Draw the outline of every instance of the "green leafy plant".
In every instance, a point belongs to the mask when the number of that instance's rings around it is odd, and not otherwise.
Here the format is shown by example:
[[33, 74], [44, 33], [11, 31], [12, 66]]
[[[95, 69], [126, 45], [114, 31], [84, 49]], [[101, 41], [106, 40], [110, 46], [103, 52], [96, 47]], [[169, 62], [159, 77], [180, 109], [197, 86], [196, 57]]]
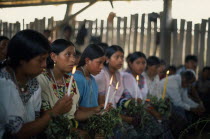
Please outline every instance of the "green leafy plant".
[[159, 100], [156, 96], [149, 95], [148, 98], [149, 99], [151, 100], [149, 102], [152, 107], [159, 113], [163, 116], [167, 118], [169, 117], [171, 112], [171, 108], [170, 101], [168, 99], [164, 99], [160, 98]]
[[75, 132], [71, 132], [71, 128], [74, 127], [75, 122], [74, 119], [70, 120], [65, 116], [63, 115], [55, 117], [50, 121], [50, 122], [47, 129], [46, 129], [45, 133], [46, 133], [48, 138], [51, 139], [66, 139], [79, 138], [78, 133], [74, 131]]
[[150, 117], [149, 115], [146, 111], [145, 109], [145, 105], [143, 104], [139, 104], [135, 105], [135, 100], [131, 100], [125, 111], [126, 111], [126, 115], [131, 116], [129, 117], [134, 117], [135, 119], [135, 124], [139, 126], [140, 127], [144, 127], [147, 122], [148, 124], [149, 119], [150, 121]]
[[110, 111], [106, 112], [101, 112], [104, 114], [98, 115], [94, 115], [90, 117], [87, 121], [86, 130], [90, 131], [88, 132], [93, 132], [95, 134], [99, 134], [105, 137], [106, 138], [110, 137], [114, 135], [113, 130], [117, 125], [121, 123], [121, 119], [119, 115], [121, 109], [119, 108], [117, 109], [111, 109]]

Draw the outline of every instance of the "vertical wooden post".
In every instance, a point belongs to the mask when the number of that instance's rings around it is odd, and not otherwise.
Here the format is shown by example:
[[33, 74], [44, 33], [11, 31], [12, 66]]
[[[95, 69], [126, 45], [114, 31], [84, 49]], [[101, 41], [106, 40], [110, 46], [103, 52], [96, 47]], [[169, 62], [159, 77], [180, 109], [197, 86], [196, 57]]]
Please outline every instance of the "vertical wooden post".
[[128, 41], [128, 53], [132, 53], [130, 52], [134, 49], [131, 49], [131, 41], [132, 31], [133, 19], [133, 15], [131, 15], [130, 24], [129, 38]]
[[34, 30], [38, 31], [38, 27], [39, 27], [38, 23], [38, 19], [36, 18], [35, 17], [34, 26]]
[[124, 49], [125, 50], [126, 41], [126, 37], [127, 33], [126, 35], [127, 31], [127, 17], [124, 17], [124, 22], [123, 35], [123, 46], [122, 46]]
[[161, 43], [160, 48], [160, 57], [165, 60], [168, 65], [170, 61], [170, 48], [171, 27], [172, 18], [171, 16], [172, 4], [172, 0], [163, 0], [164, 2], [164, 6], [163, 15], [161, 19], [162, 20], [161, 23], [161, 30], [160, 45]]
[[2, 29], [3, 23], [1, 19], [0, 21], [0, 35], [2, 35], [2, 31], [4, 31]]
[[96, 19], [95, 22], [95, 36], [97, 36], [98, 28], [98, 19]]
[[178, 42], [177, 27], [177, 19], [173, 19], [172, 23], [173, 27], [173, 44], [172, 42], [173, 46], [173, 50], [172, 48], [173, 53], [173, 57], [172, 64], [177, 65], [175, 66], [180, 66], [177, 64], [179, 64], [177, 60], [178, 60], [178, 55], [179, 53], [177, 48], [179, 48], [178, 44], [177, 46]]
[[145, 14], [142, 14], [141, 21], [141, 27], [140, 40], [140, 51], [143, 52], [144, 52], [143, 48], [144, 50], [144, 28], [145, 18]]
[[89, 21], [88, 24], [88, 40], [89, 42], [92, 36], [92, 31], [93, 21]]
[[206, 61], [206, 65], [210, 66], [210, 17], [208, 20], [208, 34], [207, 47], [207, 52]]
[[8, 36], [8, 23], [7, 22], [3, 22], [3, 36]]
[[108, 20], [107, 18], [107, 22], [106, 33], [106, 41], [109, 45], [109, 31], [110, 29]]
[[25, 20], [23, 18], [23, 20], [22, 24], [23, 22], [22, 26], [24, 26], [22, 28], [24, 31], [25, 27]]
[[116, 34], [117, 38], [117, 45], [121, 45], [121, 36], [120, 38], [121, 34], [120, 36], [121, 25], [120, 27], [121, 23], [121, 17], [117, 17], [117, 36]]
[[150, 56], [150, 53], [151, 49], [150, 51], [151, 39], [151, 27], [150, 14], [148, 16], [148, 22], [147, 33], [147, 37], [146, 50], [146, 55], [149, 56]]
[[184, 41], [184, 37], [185, 29], [185, 20], [183, 19], [181, 19], [180, 34], [179, 39], [179, 43], [178, 47], [180, 48], [177, 49], [179, 53], [178, 60], [177, 58], [178, 62], [178, 65], [180, 65], [184, 63], [183, 52], [184, 43], [183, 45]]
[[192, 38], [192, 22], [187, 22], [187, 27], [186, 40], [185, 52], [185, 56], [191, 54], [191, 50]]
[[14, 24], [10, 23], [9, 23], [8, 36], [6, 37], [12, 38], [12, 30], [13, 32], [12, 25]]
[[199, 70], [201, 70], [204, 66], [204, 55], [206, 54], [204, 52], [205, 48], [204, 50], [205, 46], [205, 40], [206, 30], [206, 26], [207, 20], [202, 19], [201, 28], [201, 32], [200, 45], [198, 61], [199, 61]]
[[[156, 55], [157, 45], [156, 43], [157, 39], [157, 22], [158, 21], [154, 22], [154, 39], [153, 46], [154, 50], [153, 48], [153, 53], [151, 54]], [[158, 20], [158, 19], [157, 18], [157, 20]]]
[[103, 37], [104, 39], [103, 34], [104, 24], [104, 20], [101, 20], [101, 23], [100, 32], [102, 43], [103, 41]]
[[198, 51], [199, 45], [200, 35], [199, 31], [200, 33], [200, 25], [199, 24], [195, 24], [194, 27], [194, 55], [198, 56]]
[[44, 16], [41, 23], [41, 32], [43, 33], [44, 30], [48, 28], [45, 27], [46, 18]]
[[135, 14], [134, 17], [134, 34], [133, 38], [134, 36], [133, 44], [134, 48], [133, 51], [137, 51], [137, 44], [138, 30], [138, 14]]

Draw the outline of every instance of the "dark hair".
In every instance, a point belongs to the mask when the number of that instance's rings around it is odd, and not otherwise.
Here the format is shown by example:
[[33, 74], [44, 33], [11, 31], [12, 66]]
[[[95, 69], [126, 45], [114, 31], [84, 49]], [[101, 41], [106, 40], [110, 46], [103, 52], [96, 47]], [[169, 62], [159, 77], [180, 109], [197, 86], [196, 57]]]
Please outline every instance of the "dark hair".
[[129, 56], [126, 57], [126, 62], [129, 63], [130, 56], [133, 54], [131, 53], [127, 55]]
[[207, 67], [204, 67], [202, 71], [205, 72], [206, 70], [210, 70], [210, 67], [209, 66], [205, 66]]
[[198, 62], [197, 56], [193, 55], [187, 55], [185, 58], [185, 63], [188, 63], [190, 61]]
[[101, 42], [101, 36], [91, 36], [89, 43], [92, 43], [97, 44]]
[[47, 33], [51, 33], [51, 30], [47, 29], [46, 29], [42, 32]]
[[86, 64], [85, 59], [85, 58], [89, 58], [91, 60], [101, 57], [105, 55], [105, 53], [103, 49], [103, 47], [102, 49], [99, 45], [93, 44], [89, 44], [85, 49], [82, 54], [79, 62], [78, 67], [84, 66]]
[[6, 64], [14, 69], [16, 69], [19, 65], [20, 67], [20, 60], [29, 61], [35, 57], [42, 54], [48, 53], [50, 49], [50, 46], [48, 40], [40, 33], [36, 31], [32, 30], [23, 30], [19, 32], [10, 40], [10, 41], [7, 48], [7, 59]]
[[166, 68], [166, 71], [171, 70], [175, 72], [176, 72], [177, 68], [173, 65], [169, 66]]
[[69, 31], [72, 32], [72, 30], [73, 30], [71, 26], [68, 25], [63, 28], [64, 33], [65, 31]]
[[0, 42], [3, 40], [9, 40], [9, 38], [5, 36], [0, 36]]
[[123, 53], [124, 55], [124, 52], [122, 48], [120, 46], [116, 45], [113, 45], [109, 47], [106, 49], [106, 56], [107, 58], [111, 58], [111, 57], [115, 52], [119, 51]]
[[127, 55], [130, 57], [127, 57], [127, 62], [129, 62], [133, 63], [136, 59], [140, 58], [144, 58], [146, 61], [146, 57], [144, 53], [140, 52], [134, 52], [134, 53]]
[[103, 42], [96, 44], [100, 46], [104, 49], [105, 52], [108, 47], [109, 47], [107, 43], [101, 43]]
[[150, 56], [149, 58], [148, 56], [147, 63], [148, 66], [159, 65], [160, 63], [160, 61], [158, 57], [154, 56]]
[[160, 61], [160, 65], [162, 65], [166, 66], [166, 64], [165, 60], [161, 59]]
[[[62, 39], [58, 39], [54, 41], [51, 45], [51, 52], [55, 53], [57, 55], [61, 52], [63, 51], [70, 46], [71, 46], [75, 47], [73, 43], [69, 41]], [[48, 69], [52, 69], [54, 66], [54, 62], [51, 58], [50, 55], [47, 59], [47, 67]]]
[[76, 50], [76, 54], [77, 58], [79, 55], [80, 57], [82, 53], [78, 50]]
[[185, 78], [187, 81], [190, 81], [196, 78], [192, 71], [183, 71], [185, 72], [181, 72], [181, 77]]

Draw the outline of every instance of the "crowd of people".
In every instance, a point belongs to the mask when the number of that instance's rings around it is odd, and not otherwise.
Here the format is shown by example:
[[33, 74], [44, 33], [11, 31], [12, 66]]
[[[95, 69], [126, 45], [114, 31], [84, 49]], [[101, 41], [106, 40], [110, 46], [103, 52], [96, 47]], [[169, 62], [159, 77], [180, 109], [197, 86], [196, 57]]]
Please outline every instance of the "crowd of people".
[[[132, 100], [136, 99], [139, 104], [144, 103], [148, 100], [148, 96], [152, 96], [161, 99], [165, 88], [166, 94], [165, 99], [170, 100], [171, 114], [168, 120], [162, 115], [153, 109], [144, 108], [153, 118], [153, 123], [156, 128], [149, 134], [144, 134], [142, 130], [134, 126], [137, 117], [131, 117], [125, 114], [119, 114], [123, 122], [122, 126], [126, 127], [126, 131], [121, 131], [113, 128], [114, 136], [109, 138], [124, 139], [122, 138], [139, 139], [176, 139], [186, 127], [202, 117], [208, 117], [210, 113], [210, 67], [204, 67], [200, 74], [196, 73], [198, 61], [197, 57], [193, 55], [186, 56], [184, 65], [178, 68], [172, 65], [167, 65], [164, 61], [155, 56], [147, 56], [142, 52], [133, 52], [126, 57], [121, 46], [115, 45], [108, 46], [106, 43], [93, 43], [88, 45], [83, 52], [78, 51], [77, 47], [67, 37], [50, 42], [47, 37], [33, 30], [22, 30], [10, 39], [4, 36], [0, 36], [0, 138], [8, 139], [13, 138], [50, 138], [50, 133], [46, 131], [52, 119], [59, 116], [65, 116], [72, 124], [71, 130], [77, 132], [81, 138], [90, 138], [90, 133], [84, 128], [88, 118], [95, 114], [100, 115], [104, 107], [105, 102], [108, 96], [108, 104], [106, 108], [107, 113], [110, 109], [115, 109], [121, 107], [124, 109]], [[127, 69], [122, 69], [125, 57], [128, 65]], [[114, 98], [106, 92], [112, 93], [116, 91]], [[77, 66], [76, 72], [72, 73], [73, 66]], [[65, 31], [72, 30], [66, 26]], [[135, 80], [138, 75], [140, 80]], [[71, 34], [65, 33], [66, 37]], [[51, 33], [46, 30], [45, 33]], [[115, 88], [118, 83], [118, 89]]]

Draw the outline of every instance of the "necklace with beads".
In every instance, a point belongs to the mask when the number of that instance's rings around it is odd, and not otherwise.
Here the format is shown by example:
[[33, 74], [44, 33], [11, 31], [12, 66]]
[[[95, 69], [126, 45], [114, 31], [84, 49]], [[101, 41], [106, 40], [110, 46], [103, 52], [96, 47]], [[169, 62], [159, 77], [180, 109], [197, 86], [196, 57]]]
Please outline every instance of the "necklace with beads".
[[[59, 92], [58, 87], [58, 85], [55, 79], [55, 77], [53, 72], [50, 68], [50, 72], [52, 76], [52, 78], [56, 86], [56, 91]], [[62, 78], [64, 85], [63, 89], [63, 93], [65, 93], [66, 89], [66, 83], [64, 79], [64, 75]]]
[[14, 80], [15, 83], [19, 92], [22, 93], [26, 92], [28, 90], [28, 86], [26, 84], [24, 85], [20, 85], [20, 83], [18, 83], [15, 72], [12, 70], [12, 72]]

